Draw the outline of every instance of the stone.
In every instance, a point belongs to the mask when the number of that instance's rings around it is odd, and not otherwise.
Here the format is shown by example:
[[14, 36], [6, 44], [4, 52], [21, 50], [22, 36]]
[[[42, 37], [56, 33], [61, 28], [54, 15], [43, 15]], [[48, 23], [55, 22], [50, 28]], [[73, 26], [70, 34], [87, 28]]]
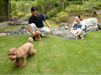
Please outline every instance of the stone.
[[73, 34], [67, 34], [69, 35], [65, 35], [63, 38], [67, 39], [78, 40], [77, 37], [72, 35]]
[[97, 19], [95, 18], [89, 18], [87, 19], [82, 20], [85, 22], [88, 32], [89, 31], [97, 31], [99, 29], [98, 26], [99, 23]]
[[20, 25], [28, 25], [28, 22], [27, 21], [25, 22], [20, 23]]
[[100, 15], [101, 14], [101, 10], [97, 10], [95, 11], [97, 15]]
[[98, 24], [99, 29], [101, 29], [101, 23]]
[[21, 23], [24, 22], [28, 20], [27, 18], [23, 18], [19, 19], [20, 24]]
[[64, 27], [70, 25], [67, 23], [62, 22], [60, 25], [60, 27]]
[[6, 36], [6, 33], [0, 33], [0, 36]]
[[60, 27], [56, 28], [58, 27], [54, 27], [52, 28], [53, 32], [53, 36], [54, 35], [61, 37], [65, 39], [70, 39], [77, 40], [77, 37], [72, 35], [73, 34], [69, 34], [68, 30], [69, 31], [68, 29], [67, 31], [65, 27]]
[[5, 27], [9, 25], [9, 21], [1, 23], [0, 24], [0, 29]]
[[17, 16], [13, 16], [12, 19], [12, 23], [11, 21], [10, 25], [20, 25], [20, 23]]

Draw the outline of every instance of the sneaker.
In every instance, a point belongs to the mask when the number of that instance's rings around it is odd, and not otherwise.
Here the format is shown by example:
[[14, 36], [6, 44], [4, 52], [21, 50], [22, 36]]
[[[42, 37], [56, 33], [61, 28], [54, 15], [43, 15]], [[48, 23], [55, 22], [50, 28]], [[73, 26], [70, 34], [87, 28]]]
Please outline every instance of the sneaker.
[[42, 34], [39, 36], [43, 37]]
[[86, 38], [82, 37], [81, 37], [82, 40]]

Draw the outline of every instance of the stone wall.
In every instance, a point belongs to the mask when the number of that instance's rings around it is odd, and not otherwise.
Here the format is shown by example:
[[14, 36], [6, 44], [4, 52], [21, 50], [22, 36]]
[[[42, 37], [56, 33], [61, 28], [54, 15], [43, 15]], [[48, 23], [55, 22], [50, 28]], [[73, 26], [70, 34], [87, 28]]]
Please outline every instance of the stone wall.
[[1, 23], [0, 24], [0, 29], [5, 27], [9, 25], [9, 21]]

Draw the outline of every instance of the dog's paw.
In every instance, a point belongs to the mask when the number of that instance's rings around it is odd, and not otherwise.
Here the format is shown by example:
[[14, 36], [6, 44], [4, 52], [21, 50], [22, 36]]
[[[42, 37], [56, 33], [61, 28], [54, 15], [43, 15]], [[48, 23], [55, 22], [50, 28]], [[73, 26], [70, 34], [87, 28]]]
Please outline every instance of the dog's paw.
[[29, 42], [33, 42], [33, 38], [31, 37], [28, 38]]
[[23, 68], [24, 66], [19, 65], [21, 66], [18, 67]]

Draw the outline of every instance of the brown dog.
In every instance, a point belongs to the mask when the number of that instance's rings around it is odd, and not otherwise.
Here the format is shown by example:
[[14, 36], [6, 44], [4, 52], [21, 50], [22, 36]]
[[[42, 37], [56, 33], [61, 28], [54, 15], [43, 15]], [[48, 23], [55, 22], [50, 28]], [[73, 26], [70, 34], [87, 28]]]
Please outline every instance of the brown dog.
[[[12, 48], [8, 51], [7, 55], [8, 53], [9, 58], [11, 61], [12, 62], [15, 60], [14, 64], [17, 66], [20, 66], [18, 67], [23, 68], [26, 64], [26, 55], [27, 53], [29, 57], [32, 56], [34, 56], [36, 52], [35, 48], [34, 50], [33, 48], [33, 44], [29, 43], [27, 43], [25, 44], [19, 48]], [[19, 63], [19, 59], [22, 59], [21, 63]]]
[[41, 40], [41, 35], [40, 37], [41, 33], [40, 31], [36, 31], [35, 34], [35, 41]]
[[[40, 37], [41, 33], [40, 31], [36, 31], [35, 34], [35, 41], [36, 41], [40, 40], [39, 41], [41, 40], [41, 35]], [[32, 42], [34, 40], [32, 39], [34, 38], [30, 37], [28, 38], [29, 42]]]

